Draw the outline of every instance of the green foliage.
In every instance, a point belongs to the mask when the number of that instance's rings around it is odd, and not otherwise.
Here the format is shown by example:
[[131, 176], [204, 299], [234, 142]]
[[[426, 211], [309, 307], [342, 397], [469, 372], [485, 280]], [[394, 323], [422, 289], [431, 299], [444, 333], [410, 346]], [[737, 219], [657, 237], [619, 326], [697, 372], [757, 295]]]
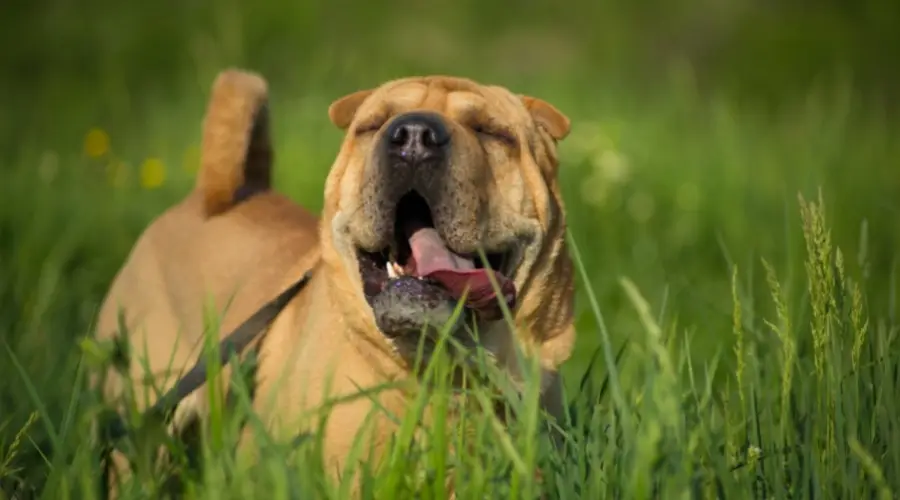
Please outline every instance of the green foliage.
[[[561, 181], [579, 275], [576, 351], [563, 369], [572, 418], [560, 424], [565, 446], [554, 452], [535, 406], [534, 383], [509, 405], [518, 418], [507, 428], [480, 411], [493, 405], [486, 391], [474, 389], [457, 426], [442, 418], [422, 429], [415, 413], [403, 423], [384, 470], [376, 475], [363, 460], [355, 469], [367, 498], [443, 497], [443, 481], [453, 478], [460, 497], [623, 498], [889, 498], [900, 493], [900, 424], [896, 298], [897, 125], [865, 88], [891, 71], [873, 72], [897, 31], [887, 29], [893, 3], [861, 2], [856, 18], [827, 3], [815, 17], [788, 4], [774, 11], [673, 2], [663, 12], [671, 22], [660, 28], [660, 10], [624, 2], [564, 10], [529, 2], [513, 20], [501, 4], [449, 3], [426, 13], [414, 6], [349, 9], [339, 4], [218, 4], [214, 12], [188, 2], [121, 6], [97, 0], [77, 7], [80, 15], [107, 19], [85, 28], [70, 21], [76, 5], [52, 1], [35, 28], [23, 22], [38, 6], [12, 5], [0, 31], [18, 40], [0, 60], [17, 75], [3, 81], [5, 117], [0, 126], [0, 322], [4, 343], [0, 391], [0, 474], [4, 488], [41, 492], [47, 498], [94, 498], [98, 479], [90, 424], [105, 408], [87, 388], [86, 373], [105, 362], [125, 363], [127, 348], [84, 341], [106, 288], [140, 231], [160, 211], [183, 196], [193, 183], [203, 106], [214, 72], [229, 64], [261, 69], [271, 81], [278, 188], [314, 211], [321, 206], [322, 182], [341, 138], [324, 112], [331, 99], [395, 75], [431, 72], [456, 73], [498, 82], [549, 100], [573, 118], [573, 134], [561, 144]], [[206, 498], [343, 498], [348, 486], [327, 483], [317, 435], [300, 436], [294, 443], [270, 442], [258, 464], [242, 464], [230, 453], [244, 419], [255, 429], [244, 381], [234, 376], [237, 408], [212, 399], [215, 416], [204, 429], [199, 463], [149, 421], [127, 450], [142, 467], [124, 498], [142, 498], [182, 481], [191, 496]], [[431, 366], [432, 388], [415, 405], [451, 409], [445, 365]], [[162, 441], [174, 452], [170, 462], [151, 465], [149, 450]], [[778, 105], [760, 106], [755, 99], [775, 96]], [[35, 447], [46, 439], [55, 453]]]

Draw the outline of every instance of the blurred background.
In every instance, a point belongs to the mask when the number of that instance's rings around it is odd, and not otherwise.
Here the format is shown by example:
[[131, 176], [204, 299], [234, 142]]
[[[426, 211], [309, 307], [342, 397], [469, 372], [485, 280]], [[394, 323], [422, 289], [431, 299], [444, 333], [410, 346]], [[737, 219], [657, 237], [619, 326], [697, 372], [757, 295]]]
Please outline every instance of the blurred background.
[[852, 272], [865, 277], [872, 320], [894, 317], [896, 195], [900, 192], [897, 99], [900, 82], [900, 1], [779, 0], [568, 1], [385, 1], [379, 2], [259, 0], [116, 2], [105, 0], [6, 0], [0, 18], [2, 78], [0, 82], [0, 273], [0, 330], [15, 362], [0, 361], [11, 377], [27, 376], [28, 383], [0, 388], [0, 415], [28, 415], [37, 396], [55, 414], [61, 414], [72, 394], [79, 339], [88, 333], [98, 303], [137, 235], [154, 216], [189, 190], [196, 167], [202, 116], [212, 78], [227, 65], [260, 71], [270, 82], [276, 153], [277, 187], [315, 211], [321, 206], [322, 184], [341, 137], [327, 119], [327, 104], [346, 93], [412, 74], [443, 73], [476, 78], [549, 100], [573, 119], [573, 134], [561, 144], [561, 173], [571, 230], [586, 268], [578, 303], [580, 345], [567, 369], [571, 381], [578, 377], [599, 341], [601, 332], [584, 290], [592, 287], [615, 346], [643, 335], [618, 279], [633, 279], [660, 318], [675, 349], [687, 349], [697, 360], [728, 359], [732, 334], [732, 266], [739, 266], [736, 293], [745, 298], [742, 319], [749, 333], [767, 339], [772, 304], [760, 262], [772, 263], [793, 303], [804, 304], [806, 282], [798, 194], [814, 200], [821, 188], [834, 238]]

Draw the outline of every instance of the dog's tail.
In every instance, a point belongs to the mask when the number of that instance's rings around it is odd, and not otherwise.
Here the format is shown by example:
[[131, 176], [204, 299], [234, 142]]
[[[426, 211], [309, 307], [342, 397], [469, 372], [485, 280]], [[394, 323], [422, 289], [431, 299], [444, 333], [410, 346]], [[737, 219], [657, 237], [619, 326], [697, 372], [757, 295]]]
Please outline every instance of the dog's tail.
[[200, 191], [206, 216], [213, 216], [225, 211], [235, 204], [252, 195], [270, 188], [273, 156], [269, 132], [268, 99], [268, 88], [266, 80], [258, 74], [237, 69], [228, 69], [218, 75], [213, 85], [203, 126], [201, 162], [196, 188]]

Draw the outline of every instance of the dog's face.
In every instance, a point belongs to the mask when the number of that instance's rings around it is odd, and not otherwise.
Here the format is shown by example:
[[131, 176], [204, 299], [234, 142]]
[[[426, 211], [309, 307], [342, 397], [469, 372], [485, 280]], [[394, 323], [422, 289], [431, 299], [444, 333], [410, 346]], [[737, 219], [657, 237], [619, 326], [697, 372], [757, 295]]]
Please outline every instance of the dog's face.
[[[349, 314], [369, 325], [372, 321], [389, 341], [418, 336], [427, 324], [438, 329], [446, 323], [459, 300], [465, 300], [464, 317], [483, 325], [503, 320], [500, 302], [516, 315], [530, 299], [532, 312], [541, 308], [540, 301], [560, 302], [571, 290], [555, 290], [572, 286], [569, 276], [547, 277], [555, 272], [570, 273], [556, 262], [564, 256], [564, 217], [556, 183], [556, 142], [568, 134], [570, 120], [549, 104], [538, 99], [516, 95], [502, 87], [481, 85], [470, 80], [446, 77], [422, 77], [391, 81], [373, 90], [356, 92], [334, 102], [328, 112], [333, 123], [347, 132], [344, 143], [326, 182], [322, 250], [327, 263], [351, 289], [344, 290]], [[558, 314], [570, 314], [568, 297]]]

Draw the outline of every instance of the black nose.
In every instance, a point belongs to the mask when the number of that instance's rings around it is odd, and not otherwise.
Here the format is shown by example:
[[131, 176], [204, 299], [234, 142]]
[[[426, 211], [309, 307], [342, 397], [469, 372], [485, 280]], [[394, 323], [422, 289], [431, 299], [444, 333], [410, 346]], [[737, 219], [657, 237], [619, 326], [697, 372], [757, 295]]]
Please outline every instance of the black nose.
[[384, 136], [387, 143], [387, 150], [389, 155], [413, 164], [431, 160], [441, 160], [451, 139], [448, 130], [442, 118], [438, 114], [422, 112], [412, 112], [396, 117], [388, 127]]

